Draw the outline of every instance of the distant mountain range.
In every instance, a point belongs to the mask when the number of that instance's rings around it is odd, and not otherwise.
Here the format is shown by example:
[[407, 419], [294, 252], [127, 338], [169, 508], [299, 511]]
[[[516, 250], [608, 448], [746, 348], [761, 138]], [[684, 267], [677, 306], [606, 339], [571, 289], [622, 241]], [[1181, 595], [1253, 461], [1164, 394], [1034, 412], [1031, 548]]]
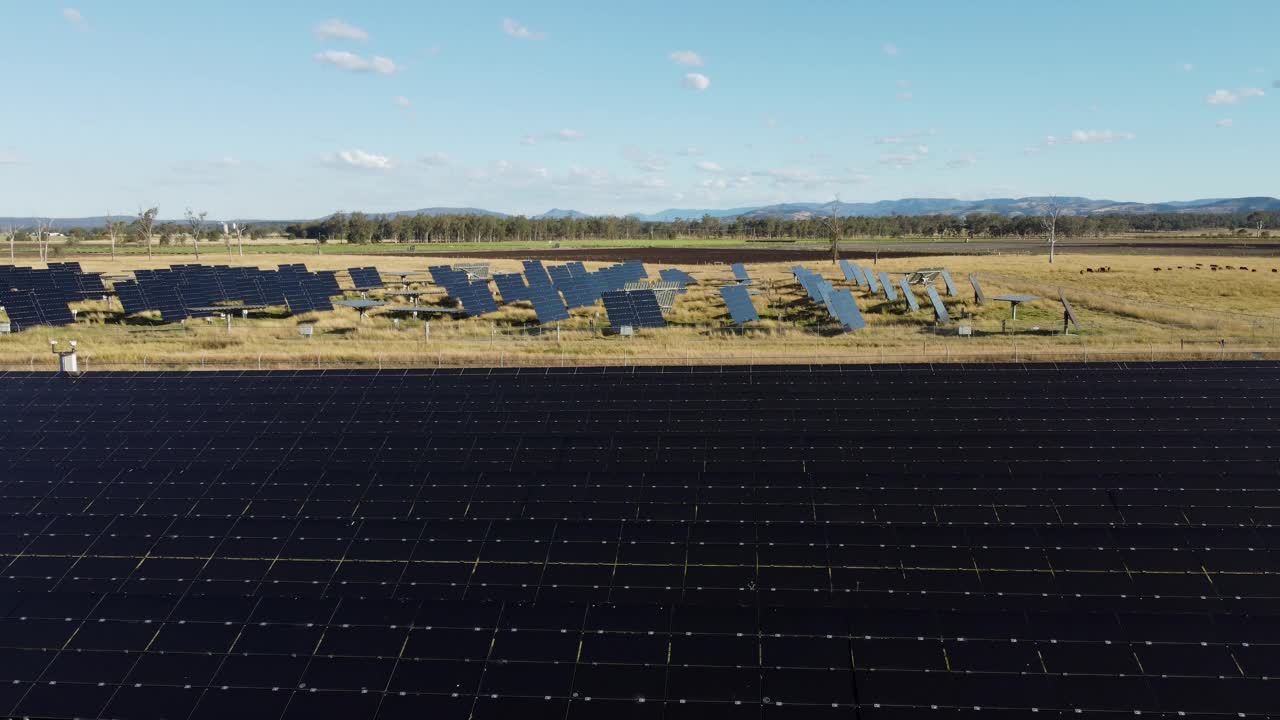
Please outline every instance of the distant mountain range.
[[[1245, 214], [1256, 211], [1280, 212], [1280, 199], [1269, 197], [1220, 198], [1156, 203], [1140, 203], [1073, 197], [1026, 197], [1022, 198], [996, 198], [973, 201], [944, 198], [911, 198], [864, 203], [792, 203], [725, 209], [669, 209], [654, 213], [634, 213], [629, 216], [645, 221], [698, 220], [707, 215], [721, 220], [774, 218], [790, 220], [829, 217], [835, 212], [842, 216], [881, 217], [940, 214], [960, 216], [976, 213], [994, 214], [1014, 217], [1038, 214], [1052, 202], [1057, 202], [1065, 214], [1087, 216], [1114, 214], [1193, 213], [1222, 214]], [[505, 213], [478, 208], [456, 207], [431, 207], [414, 210], [370, 214], [379, 217], [459, 215], [478, 215], [494, 217], [511, 217]], [[77, 218], [59, 218], [51, 220], [56, 231], [78, 227], [92, 229], [103, 227], [108, 220], [105, 216]], [[557, 208], [532, 217], [539, 219], [587, 218], [593, 216], [574, 210]], [[33, 227], [38, 219], [31, 217], [0, 217], [0, 227]], [[297, 220], [238, 220], [227, 220], [244, 224], [273, 224], [301, 222]], [[133, 216], [112, 216], [116, 220], [131, 222]]]

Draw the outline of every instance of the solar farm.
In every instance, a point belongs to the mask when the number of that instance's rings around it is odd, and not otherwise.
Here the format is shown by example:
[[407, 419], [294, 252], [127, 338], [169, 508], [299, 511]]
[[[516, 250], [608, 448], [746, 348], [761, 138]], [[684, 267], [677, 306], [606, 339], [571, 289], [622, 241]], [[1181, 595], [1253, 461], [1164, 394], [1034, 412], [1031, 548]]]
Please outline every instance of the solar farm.
[[36, 718], [365, 718], [392, 719], [1119, 717], [1273, 717], [1280, 709], [1279, 449], [1280, 364], [1128, 364], [985, 366], [660, 367], [202, 373], [6, 373], [0, 380], [0, 539], [0, 715]]
[[275, 264], [169, 264], [127, 268], [99, 261], [55, 263], [46, 267], [0, 266], [0, 300], [10, 335], [0, 337], [0, 366], [31, 370], [49, 367], [48, 344], [74, 338], [89, 369], [231, 369], [459, 366], [542, 366], [795, 363], [1268, 358], [1280, 341], [1277, 268], [1266, 264], [1238, 268], [1181, 257], [1157, 275], [1147, 259], [1114, 257], [1096, 271], [1084, 256], [1048, 269], [1028, 258], [969, 256], [910, 259], [842, 259], [837, 263], [740, 263], [675, 266], [631, 260], [616, 263], [495, 260], [278, 256]]

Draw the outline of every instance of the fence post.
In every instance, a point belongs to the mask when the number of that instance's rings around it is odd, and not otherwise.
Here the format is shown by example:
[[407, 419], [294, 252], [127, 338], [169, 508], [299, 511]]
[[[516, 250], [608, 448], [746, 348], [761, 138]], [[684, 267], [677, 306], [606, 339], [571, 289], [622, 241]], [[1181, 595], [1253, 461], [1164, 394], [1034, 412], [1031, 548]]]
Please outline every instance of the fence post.
[[258, 369], [261, 370], [263, 369], [262, 356], [261, 352], [258, 356]]

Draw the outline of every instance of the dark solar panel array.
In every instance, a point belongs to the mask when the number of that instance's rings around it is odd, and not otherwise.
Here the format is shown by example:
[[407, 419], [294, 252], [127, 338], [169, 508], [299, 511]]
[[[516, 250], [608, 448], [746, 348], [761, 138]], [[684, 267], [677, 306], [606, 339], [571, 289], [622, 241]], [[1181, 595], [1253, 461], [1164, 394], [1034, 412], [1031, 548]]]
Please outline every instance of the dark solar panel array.
[[367, 267], [349, 268], [348, 273], [351, 278], [356, 290], [380, 289], [385, 287], [384, 282], [376, 267]]
[[943, 268], [939, 273], [943, 280], [949, 297], [958, 297], [958, 292], [948, 271]]
[[736, 325], [741, 326], [749, 322], [755, 322], [759, 320], [758, 314], [750, 298], [749, 290], [742, 285], [720, 286], [719, 291], [729, 311], [733, 321]]
[[527, 301], [531, 299], [531, 288], [526, 283], [523, 275], [516, 273], [499, 273], [492, 276], [504, 303], [508, 304], [520, 301]]
[[1267, 717], [1280, 697], [1280, 488], [1280, 366], [1255, 365], [997, 366], [569, 369], [88, 375], [74, 382], [48, 375], [6, 373], [0, 387], [0, 716], [43, 718], [378, 718], [655, 718], [976, 718]]
[[604, 293], [602, 298], [610, 324], [614, 329], [629, 326], [636, 329], [645, 328], [660, 328], [666, 326], [655, 292], [650, 290], [612, 291]]
[[[849, 289], [845, 288], [831, 290], [829, 305], [832, 316], [836, 318], [846, 331], [855, 331], [865, 327], [865, 321], [854, 297]], [[886, 289], [892, 285], [885, 285]]]
[[743, 263], [735, 263], [731, 265], [731, 270], [736, 280], [741, 283], [751, 283], [752, 281]]
[[477, 316], [497, 311], [498, 307], [489, 289], [487, 281], [481, 280], [468, 281], [467, 285], [460, 289], [455, 297], [460, 301], [466, 313], [471, 316]]
[[882, 291], [875, 272], [869, 269], [864, 269], [863, 274], [864, 278], [867, 282], [867, 286], [872, 293], [880, 293]]
[[0, 288], [24, 290], [42, 290], [44, 297], [59, 299], [69, 303], [91, 298], [101, 297], [106, 292], [99, 274], [83, 272], [78, 262], [69, 263], [50, 263], [47, 269], [38, 269], [22, 266], [0, 265]]
[[37, 307], [35, 294], [34, 290], [24, 290], [4, 288], [0, 288], [0, 304], [4, 309], [9, 320], [11, 332], [20, 332], [37, 326], [46, 324]]
[[543, 264], [538, 260], [523, 260], [524, 274], [530, 287], [541, 285], [551, 285], [552, 280]]
[[560, 295], [551, 284], [535, 284], [529, 290], [531, 300], [539, 323], [547, 323], [568, 320], [570, 316]]

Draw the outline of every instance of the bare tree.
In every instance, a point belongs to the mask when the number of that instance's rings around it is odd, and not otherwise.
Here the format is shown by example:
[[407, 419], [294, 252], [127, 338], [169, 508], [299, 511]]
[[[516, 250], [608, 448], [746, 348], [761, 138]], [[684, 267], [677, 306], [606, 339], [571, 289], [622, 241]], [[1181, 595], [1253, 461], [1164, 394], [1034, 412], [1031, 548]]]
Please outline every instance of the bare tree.
[[232, 229], [237, 239], [238, 253], [240, 257], [243, 257], [243, 236], [246, 228], [238, 223], [232, 223]]
[[1049, 263], [1054, 264], [1057, 238], [1056, 235], [1056, 227], [1059, 219], [1064, 209], [1055, 196], [1051, 196], [1047, 204], [1041, 208], [1041, 218], [1045, 231], [1049, 248]]
[[8, 237], [11, 264], [15, 264], [15, 240], [16, 232], [12, 225], [8, 225], [6, 229], [6, 233]]
[[[158, 207], [153, 207], [145, 210], [140, 208], [137, 216], [140, 229], [142, 233], [143, 240], [146, 246], [148, 259], [152, 259], [152, 248], [155, 224], [158, 213]], [[112, 240], [113, 244], [113, 259], [114, 257], [114, 246], [115, 238], [113, 234]]]
[[48, 250], [48, 245], [53, 224], [51, 219], [44, 218], [35, 220], [36, 238], [41, 262], [47, 263], [49, 255]]
[[190, 229], [191, 233], [194, 251], [196, 260], [199, 261], [199, 239], [204, 227], [207, 212], [203, 211], [197, 213], [188, 208], [185, 212], [186, 221]]
[[831, 219], [831, 230], [830, 247], [833, 265], [838, 264], [839, 258], [840, 244], [842, 237], [842, 220], [839, 214], [839, 196], [836, 197], [832, 204]]

